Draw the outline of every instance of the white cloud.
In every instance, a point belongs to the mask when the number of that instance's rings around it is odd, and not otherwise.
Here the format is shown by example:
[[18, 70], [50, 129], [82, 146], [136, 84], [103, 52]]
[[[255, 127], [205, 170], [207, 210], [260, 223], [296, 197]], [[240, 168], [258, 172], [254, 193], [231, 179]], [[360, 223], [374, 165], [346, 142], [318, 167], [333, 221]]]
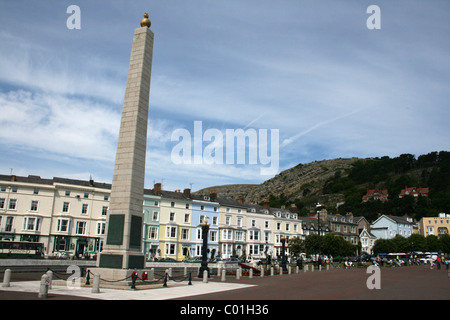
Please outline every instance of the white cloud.
[[85, 99], [69, 98], [52, 94], [38, 93], [33, 94], [26, 91], [20, 90], [7, 93], [0, 93], [0, 114], [5, 115], [0, 118], [1, 131], [0, 136], [3, 143], [11, 147], [18, 146], [39, 152], [63, 155], [69, 157], [108, 161], [114, 158], [115, 148], [120, 122], [120, 115], [104, 105]]

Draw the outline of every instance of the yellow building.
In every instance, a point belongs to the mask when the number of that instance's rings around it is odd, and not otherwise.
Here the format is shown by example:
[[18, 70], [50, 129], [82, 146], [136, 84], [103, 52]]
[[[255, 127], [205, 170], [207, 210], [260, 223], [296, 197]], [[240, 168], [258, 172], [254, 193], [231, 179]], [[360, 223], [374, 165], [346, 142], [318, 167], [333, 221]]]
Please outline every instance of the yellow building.
[[426, 217], [422, 218], [419, 222], [419, 230], [420, 234], [424, 235], [425, 237], [430, 235], [441, 236], [445, 234], [449, 234], [450, 226], [450, 214], [440, 213], [438, 217]]
[[165, 258], [171, 258], [181, 262], [190, 256], [189, 248], [190, 250], [192, 229], [191, 225], [192, 215], [192, 202], [189, 189], [187, 189], [182, 192], [176, 191], [174, 192], [162, 190], [161, 195], [159, 227], [159, 250], [156, 257]]

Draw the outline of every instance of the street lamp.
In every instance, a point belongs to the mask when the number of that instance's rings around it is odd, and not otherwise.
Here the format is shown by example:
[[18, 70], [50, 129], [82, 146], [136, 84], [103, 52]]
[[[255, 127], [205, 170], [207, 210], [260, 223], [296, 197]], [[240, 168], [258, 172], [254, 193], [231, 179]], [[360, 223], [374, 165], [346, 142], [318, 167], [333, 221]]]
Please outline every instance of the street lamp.
[[208, 222], [206, 218], [205, 218], [201, 224], [202, 232], [203, 245], [202, 250], [202, 257], [201, 268], [200, 268], [198, 277], [203, 279], [203, 272], [206, 270], [208, 274], [208, 279], [210, 276], [209, 269], [207, 259], [207, 255], [208, 237], [208, 233], [210, 224]]
[[320, 226], [320, 211], [319, 209], [321, 206], [319, 202], [317, 202], [316, 206], [318, 221], [318, 266], [321, 265], [321, 251], [320, 234], [321, 229]]
[[282, 260], [281, 262], [282, 272], [287, 272], [286, 262], [285, 251], [285, 247], [286, 239], [284, 235], [280, 238], [282, 245]]

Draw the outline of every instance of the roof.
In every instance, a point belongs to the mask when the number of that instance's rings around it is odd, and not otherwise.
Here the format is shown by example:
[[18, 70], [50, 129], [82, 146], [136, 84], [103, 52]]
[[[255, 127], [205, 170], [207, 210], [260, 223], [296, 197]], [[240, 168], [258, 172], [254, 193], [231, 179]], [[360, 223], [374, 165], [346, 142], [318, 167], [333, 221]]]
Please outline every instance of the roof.
[[428, 195], [429, 191], [429, 188], [424, 188], [418, 187], [420, 188], [412, 187], [407, 187], [407, 186], [403, 189], [402, 189], [399, 196], [402, 197], [408, 195], [416, 196], [421, 195]]
[[44, 179], [39, 176], [33, 175], [29, 175], [28, 177], [12, 175], [0, 175], [0, 181], [5, 181], [23, 183], [37, 184], [48, 185], [53, 185], [56, 183], [72, 185], [86, 187], [92, 187], [104, 189], [111, 189], [111, 184], [99, 182], [97, 182], [91, 179], [89, 180], [80, 180], [64, 178], [56, 177], [52, 179]]

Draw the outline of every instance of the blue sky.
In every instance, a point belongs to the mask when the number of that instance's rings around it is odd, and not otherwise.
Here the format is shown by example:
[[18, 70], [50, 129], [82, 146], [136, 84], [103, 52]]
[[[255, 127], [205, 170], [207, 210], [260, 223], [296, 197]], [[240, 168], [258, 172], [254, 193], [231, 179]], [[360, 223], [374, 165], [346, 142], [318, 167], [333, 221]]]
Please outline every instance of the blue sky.
[[[271, 177], [260, 173], [261, 164], [173, 164], [171, 152], [177, 143], [171, 140], [172, 132], [183, 128], [194, 134], [194, 121], [202, 121], [203, 129], [268, 129], [279, 129], [279, 171], [311, 161], [344, 157], [398, 156], [403, 153], [424, 154], [433, 151], [450, 150], [450, 132], [448, 124], [450, 117], [450, 46], [449, 1], [327, 0], [252, 0], [86, 1], [23, 1], [0, 1], [0, 174], [53, 176], [111, 182], [133, 33], [144, 13], [149, 12], [155, 37], [153, 57], [146, 170], [146, 188], [159, 181], [169, 190], [188, 188], [195, 190], [208, 186], [235, 183], [260, 183]], [[381, 30], [369, 30], [366, 25], [369, 5], [378, 5], [381, 11]], [[65, 12], [71, 4], [81, 8], [81, 30], [68, 30], [66, 22], [70, 15]]]

